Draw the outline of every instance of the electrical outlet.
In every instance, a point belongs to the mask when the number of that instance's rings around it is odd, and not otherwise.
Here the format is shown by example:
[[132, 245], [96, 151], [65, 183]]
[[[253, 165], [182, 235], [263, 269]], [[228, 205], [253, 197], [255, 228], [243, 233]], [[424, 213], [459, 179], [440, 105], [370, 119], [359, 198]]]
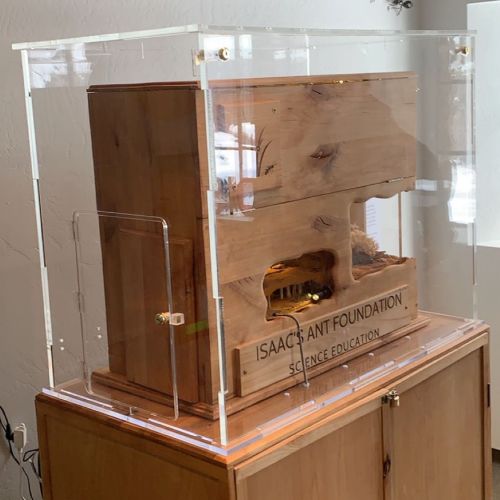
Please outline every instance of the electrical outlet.
[[14, 445], [19, 452], [24, 449], [26, 445], [27, 441], [27, 426], [23, 423], [19, 423], [14, 429], [13, 435], [13, 439]]

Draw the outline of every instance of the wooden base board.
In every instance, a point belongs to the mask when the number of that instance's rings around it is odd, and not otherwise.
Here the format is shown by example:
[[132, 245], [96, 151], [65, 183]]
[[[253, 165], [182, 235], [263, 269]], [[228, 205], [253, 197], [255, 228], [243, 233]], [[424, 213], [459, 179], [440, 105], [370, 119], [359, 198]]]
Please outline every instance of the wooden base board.
[[[308, 371], [309, 377], [312, 378], [328, 370], [345, 363], [352, 359], [367, 353], [381, 346], [411, 333], [428, 325], [430, 321], [428, 317], [418, 316], [415, 320], [406, 326], [396, 330], [356, 349], [341, 355], [327, 362], [315, 366]], [[97, 383], [132, 394], [145, 399], [169, 406], [173, 404], [171, 396], [129, 382], [124, 376], [103, 370], [93, 372], [92, 379]], [[302, 372], [294, 376], [283, 380], [243, 397], [231, 396], [226, 402], [226, 409], [227, 415], [232, 415], [258, 402], [290, 388], [302, 381]], [[181, 411], [213, 420], [218, 419], [219, 414], [217, 402], [212, 404], [203, 402], [191, 403], [180, 400], [179, 405]]]

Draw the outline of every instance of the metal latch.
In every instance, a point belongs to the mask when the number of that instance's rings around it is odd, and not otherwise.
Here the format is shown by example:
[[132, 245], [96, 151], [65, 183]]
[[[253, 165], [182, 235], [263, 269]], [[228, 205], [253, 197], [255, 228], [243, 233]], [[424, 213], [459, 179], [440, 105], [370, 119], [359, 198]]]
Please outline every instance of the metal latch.
[[396, 389], [392, 390], [382, 397], [382, 403], [385, 404], [389, 404], [391, 408], [392, 407], [399, 407], [400, 405], [400, 397]]
[[175, 326], [181, 325], [185, 323], [185, 318], [183, 313], [178, 313], [162, 312], [156, 314], [154, 319], [156, 324], [161, 326], [169, 323]]

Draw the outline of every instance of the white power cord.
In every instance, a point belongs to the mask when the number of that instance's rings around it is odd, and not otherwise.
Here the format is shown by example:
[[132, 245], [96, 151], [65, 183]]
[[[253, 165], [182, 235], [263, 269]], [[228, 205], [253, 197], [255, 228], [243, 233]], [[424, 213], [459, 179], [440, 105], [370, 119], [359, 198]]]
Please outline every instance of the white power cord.
[[18, 452], [19, 468], [19, 500], [27, 500], [23, 493], [23, 477], [25, 473], [23, 467], [23, 461], [24, 451], [26, 446], [27, 440], [27, 429], [25, 424], [21, 423], [14, 428], [13, 435], [13, 442], [14, 446]]

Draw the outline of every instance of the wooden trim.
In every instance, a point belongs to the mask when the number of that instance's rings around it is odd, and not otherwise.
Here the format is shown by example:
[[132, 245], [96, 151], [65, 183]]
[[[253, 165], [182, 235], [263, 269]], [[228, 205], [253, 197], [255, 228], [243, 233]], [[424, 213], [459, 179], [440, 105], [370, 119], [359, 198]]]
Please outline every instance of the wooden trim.
[[175, 82], [162, 82], [118, 84], [94, 85], [89, 86], [86, 92], [115, 92], [134, 91], [138, 90], [143, 91], [152, 91], [168, 89], [168, 90], [193, 89], [199, 89], [199, 81], [177, 81]]
[[[382, 468], [387, 457], [392, 458], [393, 456], [394, 442], [393, 423], [392, 418], [393, 412], [388, 403], [382, 406], [382, 437], [383, 449], [381, 463]], [[390, 472], [383, 480], [384, 496], [384, 500], [399, 500], [393, 496], [393, 485], [392, 480], [393, 474]]]
[[[39, 448], [42, 451], [39, 453], [43, 488], [43, 496], [44, 500], [52, 500], [52, 484], [50, 472], [50, 458], [48, 455], [49, 446], [47, 434], [46, 415], [45, 411], [43, 411], [43, 407], [38, 403], [38, 397], [37, 395], [36, 406], [36, 411], [37, 429]], [[47, 449], [47, 453], [42, 452]]]
[[235, 482], [238, 499], [239, 500], [251, 500], [248, 493], [247, 482], [244, 478], [240, 479], [237, 473], [235, 473]]
[[[380, 79], [392, 79], [417, 78], [414, 72], [386, 72], [382, 73], [373, 73], [324, 75], [273, 77], [253, 78], [218, 80], [209, 80], [209, 87], [226, 88], [241, 88], [259, 86], [279, 86], [284, 85], [289, 86], [293, 86], [308, 84], [338, 84], [342, 82], [355, 82], [370, 81]], [[145, 90], [150, 91], [168, 89], [200, 89], [200, 81], [195, 80], [191, 81], [161, 82], [94, 85], [89, 86], [88, 92], [115, 91], [124, 91]]]
[[[481, 348], [483, 371], [483, 420], [484, 454], [484, 462], [483, 466], [484, 476], [484, 496], [485, 500], [491, 499], [493, 495], [493, 483], [492, 485], [493, 472], [491, 446], [491, 411], [490, 396], [488, 393], [490, 389], [490, 345], [488, 343]], [[488, 333], [488, 340], [489, 342], [489, 331]]]
[[229, 500], [240, 500], [242, 499], [237, 496], [236, 481], [236, 477], [234, 468], [229, 468], [227, 471], [227, 482], [229, 490]]
[[385, 72], [381, 73], [360, 73], [352, 74], [318, 75], [298, 76], [276, 77], [253, 78], [218, 80], [210, 80], [208, 83], [209, 87], [224, 88], [238, 88], [251, 87], [292, 85], [339, 84], [347, 82], [359, 82], [376, 80], [381, 79], [394, 79], [417, 78], [416, 73], [412, 72]]

